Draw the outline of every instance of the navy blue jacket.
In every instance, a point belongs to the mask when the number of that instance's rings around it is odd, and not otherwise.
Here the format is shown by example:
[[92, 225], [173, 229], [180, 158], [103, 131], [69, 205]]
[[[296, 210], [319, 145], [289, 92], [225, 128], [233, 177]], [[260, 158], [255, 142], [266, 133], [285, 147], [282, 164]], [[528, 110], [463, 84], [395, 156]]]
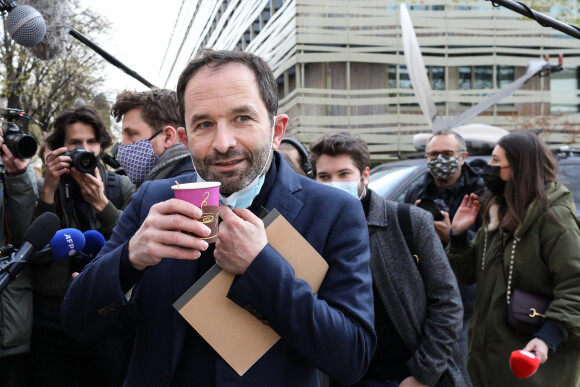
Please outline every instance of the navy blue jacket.
[[[318, 294], [313, 294], [308, 284], [295, 278], [292, 268], [269, 244], [263, 249], [243, 275], [238, 276], [227, 296], [239, 306], [251, 304], [280, 336], [281, 340], [241, 377], [218, 354], [197, 359], [190, 367], [216, 367], [216, 385], [253, 386], [317, 386], [319, 382], [317, 367], [341, 384], [352, 384], [363, 376], [376, 346], [376, 338], [373, 327], [374, 319], [368, 233], [363, 209], [359, 201], [345, 193], [298, 175], [276, 154], [279, 165], [274, 183], [266, 202], [267, 210], [276, 208], [309, 242], [330, 265]], [[73, 281], [63, 305], [63, 322], [68, 333], [80, 337], [89, 336], [115, 325], [124, 310], [134, 304], [138, 316], [135, 343], [125, 386], [162, 386], [184, 382], [171, 379], [179, 363], [188, 324], [171, 305], [193, 284], [198, 262], [164, 259], [158, 265], [148, 268], [127, 302], [120, 287], [119, 270], [121, 256], [128, 241], [140, 226], [153, 204], [173, 197], [171, 187], [176, 179], [181, 183], [195, 181], [195, 174], [171, 179], [146, 182], [134, 196], [131, 204], [123, 213], [112, 237], [95, 260]]]

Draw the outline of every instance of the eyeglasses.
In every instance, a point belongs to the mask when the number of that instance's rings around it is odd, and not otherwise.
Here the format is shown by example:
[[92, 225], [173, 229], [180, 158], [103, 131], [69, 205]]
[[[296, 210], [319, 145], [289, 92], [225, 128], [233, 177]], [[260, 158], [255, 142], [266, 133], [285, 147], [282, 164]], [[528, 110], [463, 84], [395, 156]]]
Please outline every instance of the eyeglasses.
[[456, 153], [460, 152], [464, 152], [464, 150], [456, 150], [458, 151], [452, 150], [446, 150], [442, 151], [434, 151], [428, 152], [425, 154], [428, 158], [433, 159], [437, 158], [440, 154], [444, 157], [451, 157], [455, 155]]

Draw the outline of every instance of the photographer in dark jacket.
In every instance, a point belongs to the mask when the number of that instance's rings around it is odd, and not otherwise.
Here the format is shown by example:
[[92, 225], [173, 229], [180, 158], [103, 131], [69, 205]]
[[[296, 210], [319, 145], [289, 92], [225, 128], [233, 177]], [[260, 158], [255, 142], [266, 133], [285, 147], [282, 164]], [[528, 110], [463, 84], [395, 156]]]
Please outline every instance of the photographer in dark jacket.
[[[129, 203], [136, 189], [127, 176], [120, 176], [106, 170], [97, 157], [111, 144], [112, 140], [101, 118], [93, 108], [84, 106], [63, 111], [55, 120], [53, 132], [47, 137], [46, 142], [51, 151], [45, 159], [46, 171], [39, 202], [35, 210], [36, 216], [49, 211], [58, 214], [63, 228], [75, 228], [83, 231], [95, 229], [108, 239], [122, 211]], [[60, 325], [60, 308], [66, 292], [72, 281], [72, 273], [82, 269], [84, 263], [78, 256], [41, 263], [35, 263], [33, 270], [34, 296], [34, 323], [30, 357], [31, 373], [31, 385], [36, 386], [67, 386], [80, 385], [109, 386], [120, 385], [123, 377], [125, 356], [122, 338], [102, 336], [91, 342], [78, 342], [67, 337]]]
[[[477, 162], [472, 162], [470, 166], [465, 161], [468, 155], [464, 139], [459, 134], [449, 130], [445, 130], [435, 133], [426, 144], [426, 157], [428, 164], [429, 173], [426, 173], [422, 183], [411, 187], [405, 196], [405, 203], [419, 204], [420, 200], [426, 198], [434, 201], [441, 213], [443, 219], [434, 221], [435, 229], [445, 247], [449, 241], [449, 232], [453, 218], [465, 195], [474, 193], [480, 196], [486, 190], [482, 175], [484, 162], [481, 167], [476, 166]], [[464, 317], [463, 328], [460, 340], [462, 351], [467, 355], [467, 332], [476, 297], [476, 285], [466, 285], [459, 282], [459, 286], [464, 308]], [[479, 216], [476, 221], [468, 231], [468, 239], [473, 239], [482, 222]]]
[[[30, 347], [30, 336], [32, 328], [32, 289], [30, 272], [26, 266], [18, 277], [10, 282], [6, 288], [0, 293], [0, 386], [13, 387], [25, 386], [26, 372], [26, 357]], [[12, 243], [18, 249], [21, 245], [23, 237], [31, 222], [36, 199], [32, 179], [34, 175], [29, 164], [31, 159], [21, 159], [13, 155], [5, 142], [3, 131], [0, 128], [0, 219], [0, 248]]]

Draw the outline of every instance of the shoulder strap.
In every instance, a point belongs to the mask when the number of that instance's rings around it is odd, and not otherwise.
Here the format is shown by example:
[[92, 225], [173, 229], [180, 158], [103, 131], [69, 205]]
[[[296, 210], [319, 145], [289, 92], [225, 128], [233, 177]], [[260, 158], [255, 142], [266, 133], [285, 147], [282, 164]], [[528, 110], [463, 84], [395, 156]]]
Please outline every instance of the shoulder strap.
[[404, 238], [408, 248], [411, 254], [416, 261], [416, 263], [419, 263], [419, 258], [418, 251], [415, 244], [411, 220], [410, 215], [410, 204], [402, 203], [397, 203], [397, 215], [399, 226], [403, 234]]
[[116, 174], [109, 171], [105, 171], [106, 177], [105, 181], [106, 189], [106, 195], [109, 200], [114, 204], [117, 209], [121, 209], [123, 202], [123, 197], [121, 187], [120, 176]]

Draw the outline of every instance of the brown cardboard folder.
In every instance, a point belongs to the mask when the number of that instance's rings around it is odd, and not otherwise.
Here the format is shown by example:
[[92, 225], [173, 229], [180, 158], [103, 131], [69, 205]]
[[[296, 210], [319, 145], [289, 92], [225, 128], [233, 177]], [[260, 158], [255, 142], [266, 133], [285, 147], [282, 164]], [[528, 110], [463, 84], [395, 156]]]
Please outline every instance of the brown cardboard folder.
[[[238, 374], [242, 375], [272, 347], [280, 338], [274, 330], [260, 321], [250, 313], [226, 297], [235, 276], [215, 265], [176, 301], [173, 305], [186, 320]], [[266, 229], [269, 244], [285, 258], [294, 269], [296, 277], [309, 283], [314, 293], [318, 291], [328, 269], [328, 264], [316, 251], [292, 226], [277, 210], [273, 210], [263, 219]]]

